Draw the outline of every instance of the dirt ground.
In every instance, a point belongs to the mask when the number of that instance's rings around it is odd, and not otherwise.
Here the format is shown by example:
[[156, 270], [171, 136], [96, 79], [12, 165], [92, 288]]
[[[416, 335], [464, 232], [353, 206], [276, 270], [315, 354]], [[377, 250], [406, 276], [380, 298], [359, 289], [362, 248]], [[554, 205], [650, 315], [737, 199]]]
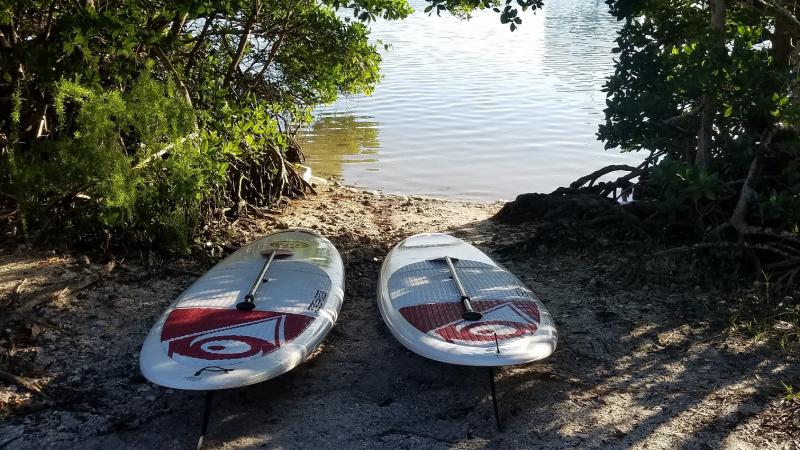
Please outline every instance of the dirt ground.
[[[781, 347], [730, 325], [736, 299], [690, 286], [664, 286], [613, 279], [603, 268], [621, 256], [612, 247], [600, 255], [589, 251], [522, 246], [537, 224], [511, 228], [487, 219], [503, 206], [386, 195], [329, 185], [308, 200], [294, 201], [281, 213], [232, 223], [226, 245], [208, 243], [222, 254], [269, 231], [294, 225], [314, 228], [327, 235], [340, 250], [346, 266], [346, 298], [336, 326], [312, 358], [292, 372], [258, 385], [221, 392], [215, 398], [206, 448], [337, 448], [456, 448], [800, 448], [800, 401], [785, 400], [783, 383], [800, 387], [800, 359], [796, 346]], [[89, 449], [130, 448], [139, 449], [194, 448], [199, 431], [203, 406], [202, 394], [162, 388], [144, 380], [138, 370], [138, 351], [151, 325], [175, 297], [213, 263], [209, 262], [162, 261], [137, 255], [119, 259], [113, 268], [78, 254], [23, 247], [0, 254], [0, 449], [76, 448]], [[542, 362], [500, 369], [496, 377], [504, 431], [495, 428], [486, 369], [454, 366], [431, 361], [407, 351], [387, 332], [374, 300], [379, 267], [390, 247], [409, 234], [447, 230], [488, 252], [536, 291], [554, 317], [560, 336], [557, 352]]]

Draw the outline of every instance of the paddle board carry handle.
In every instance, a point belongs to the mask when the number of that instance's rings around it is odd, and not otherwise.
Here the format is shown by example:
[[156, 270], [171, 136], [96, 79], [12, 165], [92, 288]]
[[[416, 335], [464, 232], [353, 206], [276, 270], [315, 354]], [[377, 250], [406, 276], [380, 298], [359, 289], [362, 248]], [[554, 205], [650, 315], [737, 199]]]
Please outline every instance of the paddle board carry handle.
[[467, 295], [463, 286], [459, 278], [451, 258], [449, 256], [445, 256], [445, 260], [448, 266], [451, 275], [456, 285], [461, 297], [461, 301], [465, 310], [462, 314], [462, 319], [469, 321], [475, 321], [479, 320], [483, 317], [482, 313], [475, 311], [471, 304], [471, 298]]
[[280, 249], [275, 249], [261, 254], [268, 257], [267, 258], [261, 268], [258, 275], [248, 293], [244, 296], [244, 300], [236, 304], [237, 310], [244, 311], [249, 311], [255, 309], [255, 296], [259, 288], [263, 283], [268, 270], [271, 264], [275, 258], [284, 258], [292, 255], [293, 254], [290, 250]]

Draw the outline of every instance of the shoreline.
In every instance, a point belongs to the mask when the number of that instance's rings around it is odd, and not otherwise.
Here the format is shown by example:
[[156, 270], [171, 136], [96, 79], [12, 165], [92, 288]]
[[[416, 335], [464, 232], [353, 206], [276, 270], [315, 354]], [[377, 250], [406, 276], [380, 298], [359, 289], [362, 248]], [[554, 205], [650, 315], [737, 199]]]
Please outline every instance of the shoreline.
[[[489, 220], [503, 202], [482, 203], [380, 193], [332, 183], [317, 186], [318, 195], [289, 202], [282, 212], [266, 217], [239, 218], [225, 230], [229, 247], [217, 242], [223, 254], [270, 231], [300, 225], [323, 232], [341, 252], [346, 270], [345, 300], [336, 326], [316, 352], [300, 367], [277, 378], [216, 395], [206, 448], [451, 448], [590, 447], [671, 448], [680, 447], [791, 448], [800, 444], [800, 424], [794, 425], [782, 400], [780, 382], [798, 383], [799, 358], [730, 329], [731, 300], [720, 293], [699, 291], [685, 286], [664, 287], [647, 280], [629, 284], [611, 277], [603, 265], [628, 256], [623, 248], [581, 249], [531, 244], [537, 223], [511, 227]], [[42, 393], [32, 393], [13, 383], [0, 380], [0, 448], [193, 448], [199, 429], [203, 397], [196, 393], [163, 388], [147, 383], [138, 372], [138, 351], [149, 328], [173, 299], [211, 265], [206, 262], [181, 259], [155, 262], [151, 268], [138, 261], [122, 260], [110, 271], [80, 254], [63, 254], [35, 249], [0, 252], [0, 304], [7, 313], [3, 322], [3, 370], [35, 383]], [[497, 387], [505, 431], [496, 431], [484, 371], [432, 362], [409, 352], [394, 339], [381, 321], [374, 295], [381, 258], [403, 237], [425, 231], [447, 231], [481, 248], [525, 282], [539, 296], [553, 316], [561, 338], [555, 354], [541, 362], [498, 370]]]
[[369, 194], [375, 196], [384, 196], [402, 199], [421, 200], [433, 200], [447, 202], [477, 204], [504, 204], [512, 200], [496, 199], [489, 200], [475, 199], [463, 199], [440, 197], [434, 195], [420, 194], [412, 194], [396, 192], [388, 192], [380, 188], [371, 189], [364, 186], [343, 183], [339, 178], [325, 178], [312, 175], [308, 181], [315, 187], [318, 186], [345, 190], [357, 194]]

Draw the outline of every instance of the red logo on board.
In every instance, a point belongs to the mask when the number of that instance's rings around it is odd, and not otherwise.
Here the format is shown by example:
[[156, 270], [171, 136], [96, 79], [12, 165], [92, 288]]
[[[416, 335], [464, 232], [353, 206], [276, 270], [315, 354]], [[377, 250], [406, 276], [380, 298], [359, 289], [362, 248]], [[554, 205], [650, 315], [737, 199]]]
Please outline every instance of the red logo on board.
[[299, 314], [281, 313], [266, 311], [243, 311], [213, 308], [184, 308], [172, 310], [162, 328], [161, 337], [162, 344], [170, 358], [184, 362], [198, 361], [204, 363], [211, 361], [241, 362], [266, 355], [277, 349], [284, 343], [291, 341], [304, 331], [314, 317]]
[[422, 304], [401, 308], [400, 312], [406, 320], [423, 333], [431, 334], [450, 343], [478, 345], [489, 342], [508, 340], [536, 333], [540, 319], [538, 308], [534, 302], [529, 300], [512, 300], [506, 301], [488, 300], [486, 301], [473, 301], [473, 307], [483, 313], [483, 319], [476, 321], [467, 321], [462, 319], [463, 305], [459, 302]]

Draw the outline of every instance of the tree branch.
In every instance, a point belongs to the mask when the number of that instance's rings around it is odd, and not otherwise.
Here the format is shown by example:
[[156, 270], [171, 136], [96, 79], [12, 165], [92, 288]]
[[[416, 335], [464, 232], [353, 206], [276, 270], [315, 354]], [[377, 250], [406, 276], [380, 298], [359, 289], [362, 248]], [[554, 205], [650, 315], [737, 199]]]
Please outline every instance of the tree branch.
[[240, 62], [243, 54], [248, 42], [254, 24], [260, 11], [260, 1], [256, 0], [254, 5], [253, 12], [245, 24], [237, 49], [231, 62], [227, 70], [222, 84], [226, 86], [229, 85], [234, 73]]
[[184, 13], [184, 14], [176, 18], [171, 27], [169, 34], [171, 42], [175, 40], [182, 29], [188, 16], [188, 13]]
[[50, 399], [43, 392], [40, 386], [36, 382], [27, 379], [2, 370], [0, 370], [0, 379], [4, 380], [8, 382], [13, 383], [23, 388], [28, 391], [39, 395], [48, 400]]
[[189, 91], [187, 87], [183, 81], [181, 77], [173, 65], [168, 57], [159, 46], [155, 47], [156, 52], [161, 60], [168, 68], [173, 74], [175, 79], [179, 86], [182, 90], [186, 101], [191, 106], [193, 105]]
[[8, 49], [12, 47], [11, 43], [9, 42], [4, 33], [0, 29], [0, 45], [4, 48]]
[[275, 42], [270, 49], [268, 56], [258, 76], [259, 79], [263, 77], [266, 72], [277, 54], [287, 33], [289, 27], [290, 21], [294, 8], [291, 8], [287, 14], [282, 28], [278, 35], [278, 37]]
[[46, 21], [46, 24], [44, 28], [44, 33], [43, 40], [45, 41], [49, 39], [50, 37], [52, 25], [52, 21], [55, 8], [56, 0], [51, 0]]
[[198, 36], [194, 46], [187, 57], [187, 62], [184, 69], [184, 76], [188, 77], [192, 67], [193, 67], [197, 53], [201, 47], [211, 26], [216, 19], [217, 12], [213, 12], [206, 20], [204, 24], [203, 28]]
[[790, 24], [791, 24], [797, 33], [800, 33], [800, 20], [793, 14], [782, 6], [774, 4], [769, 1], [765, 0], [755, 0], [750, 4], [757, 3], [763, 8], [772, 12], [776, 14], [776, 16], [784, 19]]

